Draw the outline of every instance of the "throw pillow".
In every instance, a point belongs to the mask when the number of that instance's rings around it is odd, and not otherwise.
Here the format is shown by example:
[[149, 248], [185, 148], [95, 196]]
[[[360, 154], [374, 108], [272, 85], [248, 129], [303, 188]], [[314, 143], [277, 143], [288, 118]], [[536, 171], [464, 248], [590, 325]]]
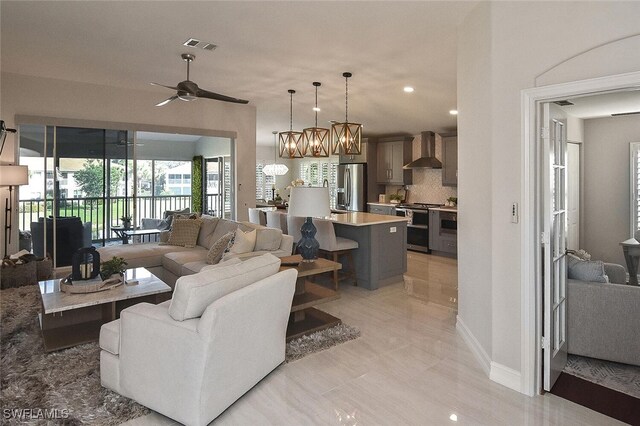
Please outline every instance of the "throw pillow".
[[177, 214], [189, 214], [190, 209], [188, 208], [184, 208], [186, 209], [171, 211], [173, 210], [168, 210], [164, 212], [164, 218], [167, 222], [167, 228], [164, 229], [170, 229], [172, 224], [172, 222], [174, 219], [174, 215]]
[[215, 268], [207, 267], [196, 274], [183, 276], [176, 281], [175, 288], [169, 308], [169, 314], [175, 320], [180, 321], [200, 317], [211, 303], [233, 292], [277, 273], [280, 266], [280, 259], [268, 253], [263, 255], [230, 265], [226, 262]]
[[278, 250], [281, 244], [282, 238], [282, 231], [278, 229], [272, 228], [262, 228], [256, 230], [256, 241], [254, 251], [273, 251]]
[[246, 253], [254, 251], [256, 240], [257, 235], [256, 230], [251, 231], [246, 233], [239, 229], [235, 231], [234, 243], [229, 250], [230, 253], [237, 254]]
[[197, 240], [199, 231], [201, 224], [201, 220], [197, 219], [176, 219], [173, 224], [173, 228], [169, 237], [167, 244], [172, 245], [188, 247], [195, 247]]
[[226, 234], [213, 244], [209, 250], [207, 257], [207, 263], [214, 265], [219, 263], [225, 251], [234, 235], [233, 231]]
[[609, 281], [604, 269], [604, 263], [601, 261], [585, 261], [571, 255], [567, 255], [567, 260], [568, 278], [588, 282], [593, 282], [608, 283]]

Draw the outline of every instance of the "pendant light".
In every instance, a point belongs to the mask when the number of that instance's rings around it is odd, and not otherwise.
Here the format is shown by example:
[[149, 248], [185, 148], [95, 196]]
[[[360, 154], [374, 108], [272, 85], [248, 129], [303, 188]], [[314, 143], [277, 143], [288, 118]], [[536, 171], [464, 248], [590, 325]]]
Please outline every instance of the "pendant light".
[[296, 90], [289, 89], [288, 92], [290, 95], [290, 131], [280, 132], [279, 135], [280, 157], [289, 158], [302, 158], [303, 156], [302, 152], [304, 144], [303, 141], [303, 134], [304, 133], [292, 130], [292, 97]]
[[341, 123], [337, 122], [332, 125], [331, 140], [332, 138], [331, 149], [331, 153], [334, 155], [342, 153], [349, 155], [357, 155], [361, 154], [362, 124], [356, 123], [350, 123], [348, 120], [348, 78], [352, 77], [352, 73], [348, 72], [344, 72], [342, 77], [345, 77], [345, 121]]
[[268, 176], [280, 176], [284, 175], [288, 173], [288, 167], [284, 164], [277, 163], [277, 155], [278, 145], [277, 136], [278, 132], [273, 130], [274, 140], [274, 163], [265, 165], [263, 168], [263, 173]]
[[318, 111], [320, 110], [318, 107], [318, 88], [322, 84], [319, 82], [313, 82], [313, 86], [315, 86], [315, 105], [313, 109], [315, 112], [315, 126], [303, 129], [304, 141], [303, 155], [307, 157], [329, 157], [329, 142], [330, 130], [326, 128], [318, 128]]

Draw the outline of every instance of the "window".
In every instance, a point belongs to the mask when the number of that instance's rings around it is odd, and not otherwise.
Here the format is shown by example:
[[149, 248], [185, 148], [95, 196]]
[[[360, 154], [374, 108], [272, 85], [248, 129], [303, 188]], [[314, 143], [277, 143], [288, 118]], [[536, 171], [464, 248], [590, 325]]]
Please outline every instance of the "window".
[[631, 197], [630, 201], [631, 211], [630, 236], [633, 237], [636, 230], [640, 229], [640, 142], [630, 143], [630, 174], [631, 178], [630, 187], [631, 191], [630, 196]]
[[273, 189], [275, 185], [275, 176], [268, 176], [264, 174], [263, 169], [265, 165], [264, 163], [256, 163], [256, 200], [273, 200]]
[[314, 160], [312, 161], [301, 161], [299, 165], [299, 177], [304, 181], [305, 185], [311, 184], [311, 186], [323, 186], [325, 179], [328, 181], [330, 198], [330, 206], [334, 209], [336, 205], [337, 171], [338, 163], [334, 163], [327, 160], [322, 161], [318, 160]]

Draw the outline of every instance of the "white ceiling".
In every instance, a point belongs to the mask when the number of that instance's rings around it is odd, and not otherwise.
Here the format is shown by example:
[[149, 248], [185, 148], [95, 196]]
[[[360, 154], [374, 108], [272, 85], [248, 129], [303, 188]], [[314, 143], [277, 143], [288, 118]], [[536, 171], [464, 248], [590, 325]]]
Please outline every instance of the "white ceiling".
[[[456, 129], [456, 118], [448, 113], [456, 107], [456, 28], [476, 2], [362, 2], [358, 1], [326, 2], [192, 2], [188, 1], [156, 2], [135, 1], [123, 2], [31, 2], [2, 0], [1, 8], [2, 71], [152, 91], [156, 93], [159, 102], [172, 94], [169, 90], [148, 85], [152, 81], [173, 86], [185, 78], [185, 66], [179, 55], [184, 52], [195, 53], [197, 57], [191, 68], [191, 79], [205, 89], [235, 97], [247, 99], [257, 108], [257, 144], [273, 144], [272, 130], [287, 130], [289, 126], [289, 89], [294, 89], [294, 130], [313, 125], [314, 80], [322, 82], [319, 92], [319, 124], [329, 126], [328, 121], [344, 119], [344, 70], [355, 74], [349, 81], [349, 120], [363, 123], [365, 135], [400, 133], [415, 134], [424, 130], [446, 132]], [[219, 48], [212, 52], [186, 47], [181, 44], [191, 37], [217, 44]], [[415, 92], [407, 95], [402, 89], [406, 84], [415, 87]], [[164, 108], [181, 108], [181, 102], [173, 102]], [[217, 102], [200, 98], [197, 102]]]
[[613, 114], [618, 113], [623, 113], [636, 112], [640, 111], [640, 89], [634, 90], [613, 92], [566, 99], [575, 105], [563, 106], [562, 109], [574, 116], [583, 119], [588, 119], [605, 117], [609, 117]]

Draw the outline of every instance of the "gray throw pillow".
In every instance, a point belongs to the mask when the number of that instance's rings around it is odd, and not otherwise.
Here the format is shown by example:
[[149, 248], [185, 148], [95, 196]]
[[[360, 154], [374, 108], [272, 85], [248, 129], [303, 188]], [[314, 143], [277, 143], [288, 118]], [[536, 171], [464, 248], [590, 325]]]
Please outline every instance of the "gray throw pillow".
[[230, 242], [233, 238], [235, 234], [234, 232], [229, 232], [221, 237], [220, 239], [213, 244], [209, 250], [207, 257], [207, 263], [215, 265], [219, 263], [224, 253]]
[[584, 261], [571, 255], [567, 255], [567, 260], [568, 278], [582, 281], [593, 282], [608, 283], [609, 281], [604, 269], [604, 263], [601, 261]]

